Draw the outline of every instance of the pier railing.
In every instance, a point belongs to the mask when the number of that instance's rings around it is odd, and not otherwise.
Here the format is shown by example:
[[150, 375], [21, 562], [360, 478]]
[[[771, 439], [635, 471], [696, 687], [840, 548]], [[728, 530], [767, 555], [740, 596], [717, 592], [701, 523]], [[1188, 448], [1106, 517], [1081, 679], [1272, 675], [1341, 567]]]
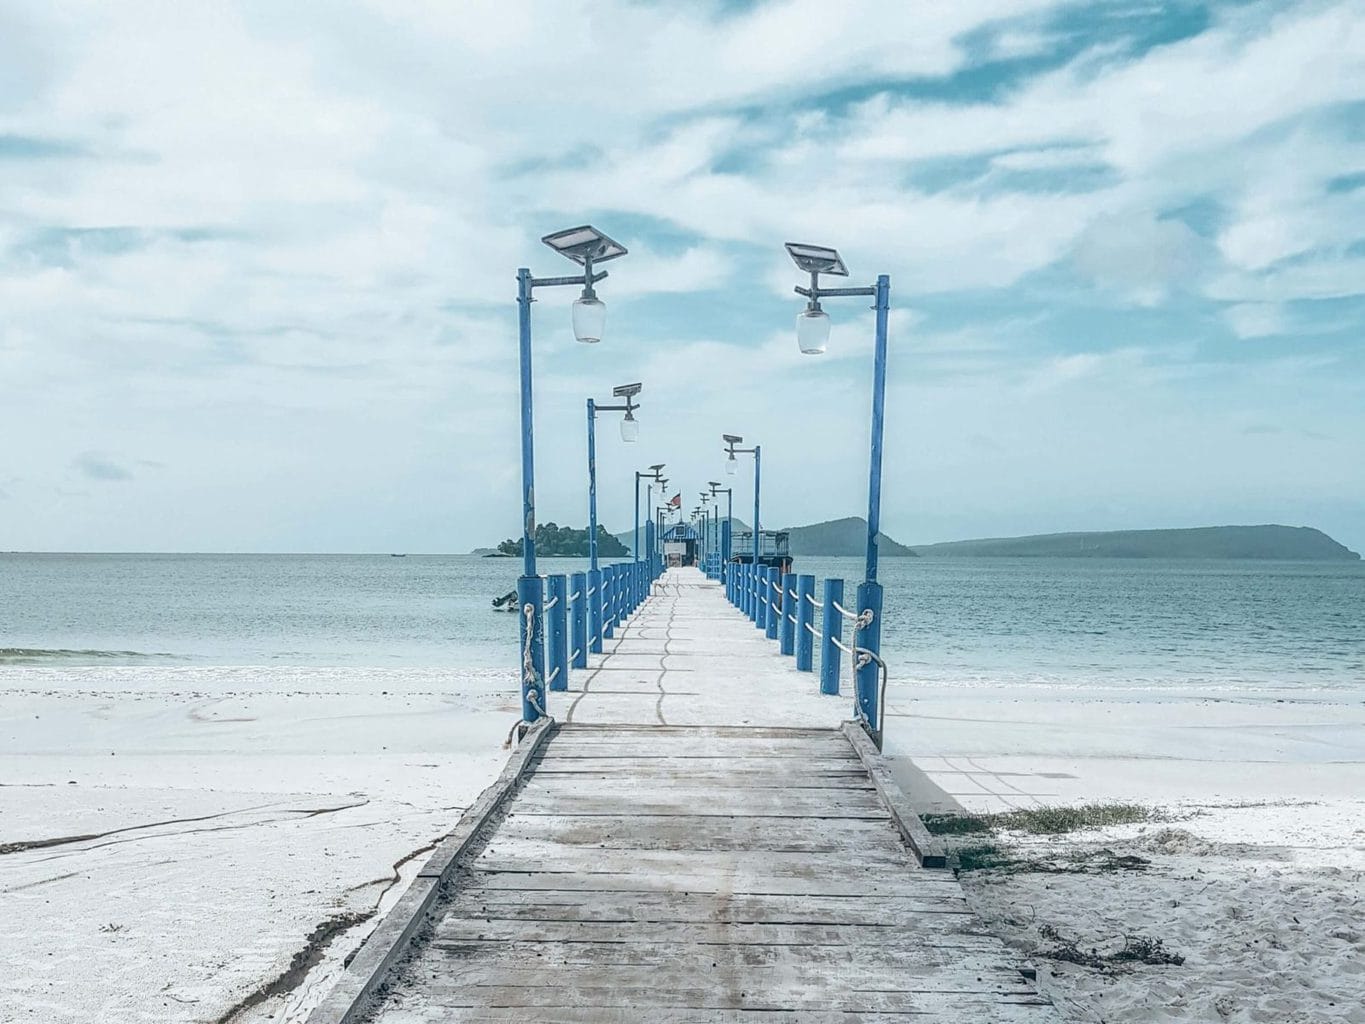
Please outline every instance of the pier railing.
[[[877, 612], [869, 606], [855, 612], [844, 606], [845, 580], [837, 578], [825, 578], [819, 600], [815, 575], [784, 572], [778, 567], [732, 561], [723, 566], [723, 583], [727, 599], [746, 614], [768, 639], [776, 640], [781, 655], [793, 657], [798, 671], [815, 672], [815, 652], [818, 644], [820, 693], [837, 696], [841, 691], [842, 667], [847, 662], [852, 674], [874, 664], [878, 671], [878, 684], [874, 694], [860, 695], [854, 700], [855, 716], [878, 747], [882, 748], [887, 666], [879, 654], [877, 641], [863, 642], [863, 635], [872, 636]], [[849, 643], [844, 642], [845, 621], [850, 624]]]
[[[588, 654], [602, 651], [603, 640], [613, 638], [617, 627], [637, 609], [649, 595], [653, 583], [663, 572], [661, 558], [652, 557], [639, 561], [608, 564], [595, 570], [541, 576], [543, 591], [541, 611], [545, 641], [541, 665], [527, 664], [522, 670], [530, 676], [538, 673], [541, 686], [531, 685], [531, 690], [567, 691], [571, 668], [586, 668]], [[533, 604], [527, 602], [522, 609], [523, 614], [535, 615]], [[548, 702], [541, 699], [539, 711], [549, 714]]]

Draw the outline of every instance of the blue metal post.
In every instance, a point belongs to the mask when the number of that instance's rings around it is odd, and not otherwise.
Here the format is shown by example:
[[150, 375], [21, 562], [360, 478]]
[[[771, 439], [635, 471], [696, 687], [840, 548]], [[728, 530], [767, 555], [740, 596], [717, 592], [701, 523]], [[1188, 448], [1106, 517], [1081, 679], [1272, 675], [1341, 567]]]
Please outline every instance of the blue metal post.
[[588, 618], [587, 611], [589, 603], [588, 594], [587, 574], [583, 572], [572, 573], [570, 585], [572, 597], [570, 605], [572, 628], [572, 642], [571, 663], [574, 668], [586, 668], [589, 647]]
[[865, 565], [865, 580], [870, 583], [876, 582], [878, 565], [878, 543], [881, 488], [884, 413], [889, 300], [889, 275], [882, 275], [877, 278], [875, 301], [876, 329], [874, 360], [869, 482], [869, 503]]
[[617, 574], [615, 565], [608, 565], [603, 568], [602, 619], [603, 623], [602, 632], [603, 639], [611, 639], [614, 635], [614, 622], [616, 579]]
[[767, 605], [765, 624], [765, 634], [768, 639], [777, 639], [782, 612], [781, 571], [778, 567], [768, 567], [765, 576], [764, 587]]
[[598, 563], [597, 536], [595, 442], [595, 401], [589, 397], [586, 404], [587, 412], [587, 442], [589, 485], [589, 563], [587, 599], [589, 635], [589, 652], [598, 653], [602, 652], [602, 634], [603, 626], [602, 615], [604, 578]]
[[815, 579], [814, 575], [802, 574], [797, 577], [797, 610], [795, 658], [797, 670], [809, 672], [813, 669], [813, 637]]
[[554, 691], [568, 690], [569, 672], [568, 620], [568, 588], [566, 575], [557, 574], [547, 577], [548, 601], [552, 606], [547, 613], [548, 637], [547, 675], [550, 689]]
[[[858, 587], [857, 602], [860, 613], [871, 611], [870, 621], [854, 630], [854, 646], [876, 653], [880, 653], [880, 642], [883, 589], [879, 583], [865, 582]], [[869, 660], [860, 666], [856, 651], [854, 656], [855, 674], [855, 702], [866, 727], [877, 738], [875, 730], [879, 729], [878, 709], [878, 692], [880, 676], [880, 669], [876, 662]]]
[[632, 549], [632, 555], [633, 563], [638, 566], [640, 559], [640, 499], [639, 492], [640, 474], [636, 470], [635, 476], [634, 511], [634, 527]]
[[[880, 653], [883, 589], [877, 581], [879, 528], [889, 300], [889, 275], [880, 275], [876, 282], [875, 307], [876, 325], [869, 477], [869, 503], [865, 565], [865, 581], [858, 587], [857, 602], [860, 615], [866, 615], [871, 619], [855, 631], [855, 645], [876, 654]], [[878, 694], [880, 667], [870, 659], [860, 666], [855, 653], [855, 699], [865, 727], [871, 731], [880, 749]]]
[[537, 720], [546, 705], [544, 682], [540, 667], [543, 663], [543, 587], [536, 568], [535, 541], [532, 366], [531, 327], [532, 278], [529, 268], [520, 268], [518, 274], [520, 401], [520, 415], [522, 459], [523, 533], [523, 575], [518, 579], [519, 627], [522, 703], [523, 720], [530, 722]]
[[835, 606], [843, 603], [844, 589], [844, 580], [827, 578], [824, 585], [823, 602], [821, 660], [821, 694], [838, 695], [840, 686], [840, 663], [841, 651], [836, 642], [842, 640], [843, 617]]
[[793, 656], [795, 652], [796, 635], [797, 581], [796, 575], [791, 573], [783, 573], [779, 572], [778, 580], [781, 591], [779, 597], [780, 620], [779, 624], [780, 652], [786, 656]]
[[756, 565], [754, 575], [754, 619], [755, 629], [766, 630], [767, 610], [768, 604], [766, 590], [766, 577], [767, 567]]
[[754, 519], [753, 530], [754, 552], [754, 564], [756, 568], [759, 564], [760, 550], [760, 486], [761, 464], [761, 445], [756, 445], [754, 451], [755, 468], [754, 481]]

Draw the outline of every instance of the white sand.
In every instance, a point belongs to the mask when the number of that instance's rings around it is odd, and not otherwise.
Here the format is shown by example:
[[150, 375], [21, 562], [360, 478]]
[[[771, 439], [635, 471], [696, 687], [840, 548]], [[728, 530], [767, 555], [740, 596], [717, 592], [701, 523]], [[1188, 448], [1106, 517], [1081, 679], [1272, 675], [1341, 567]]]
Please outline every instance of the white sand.
[[[0, 674], [0, 843], [128, 830], [0, 857], [0, 1021], [217, 1021], [243, 998], [284, 973], [323, 922], [390, 906], [408, 876], [395, 883], [394, 865], [443, 835], [503, 764], [502, 739], [518, 714], [512, 674], [403, 670], [11, 668]], [[1144, 873], [1063, 874], [978, 872], [964, 876], [970, 897], [1003, 936], [1027, 951], [1056, 944], [1038, 935], [1044, 924], [1087, 948], [1113, 949], [1125, 935], [1154, 935], [1188, 959], [1182, 967], [1138, 967], [1111, 974], [1039, 959], [1041, 983], [1073, 1019], [1084, 1021], [1365, 1021], [1365, 964], [1360, 896], [1365, 857], [1365, 691], [1258, 694], [892, 684], [886, 752], [919, 765], [901, 777], [943, 807], [989, 810], [1101, 800], [1133, 801], [1170, 808], [1180, 821], [1026, 842], [1025, 856], [1059, 860], [1105, 848], [1150, 859]], [[554, 714], [584, 722], [833, 724], [850, 713], [850, 699], [819, 697], [816, 676], [797, 673], [751, 625], [718, 605], [714, 639], [727, 656], [705, 675], [655, 657], [573, 677], [571, 694], [551, 694]], [[298, 986], [232, 1018], [233, 1023], [301, 1021], [374, 922], [342, 929]], [[640, 627], [662, 650], [684, 653], [688, 640], [672, 640], [662, 602]]]
[[[0, 674], [0, 843], [113, 833], [0, 856], [0, 1020], [58, 1024], [101, 1020], [214, 1022], [254, 991], [282, 975], [319, 925], [347, 914], [362, 917], [398, 897], [394, 865], [442, 836], [506, 760], [500, 743], [517, 717], [512, 673], [461, 675], [440, 671], [114, 668], [11, 669]], [[369, 929], [363, 922], [338, 932], [305, 984], [235, 1017], [233, 1021], [298, 1020]]]
[[[1035, 956], [1042, 986], [1072, 1020], [1092, 1022], [1200, 1021], [1287, 1024], [1365, 1019], [1365, 689], [1180, 695], [1160, 690], [1112, 691], [899, 685], [893, 689], [887, 751], [913, 759], [936, 787], [937, 805], [981, 812], [1102, 801], [1134, 802], [1164, 809], [1174, 820], [1045, 838], [1011, 833], [1005, 839], [1015, 856], [1073, 870], [1063, 873], [984, 871], [963, 873], [969, 897], [986, 920], [1013, 945], [1033, 954], [1058, 948], [1048, 929], [1085, 951], [1116, 952], [1130, 935], [1157, 938], [1186, 961], [1179, 966], [1138, 964], [1105, 971]], [[1145, 871], [1095, 871], [1103, 851], [1149, 860]], [[1088, 863], [1089, 871], [1075, 874], [1077, 860]]]

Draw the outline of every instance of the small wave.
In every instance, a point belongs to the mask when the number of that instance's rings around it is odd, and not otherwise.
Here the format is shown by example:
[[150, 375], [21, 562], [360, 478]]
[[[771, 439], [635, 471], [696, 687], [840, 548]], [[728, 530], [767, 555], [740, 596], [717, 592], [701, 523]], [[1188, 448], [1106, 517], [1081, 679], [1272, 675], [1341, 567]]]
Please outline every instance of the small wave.
[[167, 653], [153, 653], [122, 650], [76, 649], [8, 648], [0, 648], [0, 665], [9, 664], [33, 664], [49, 662], [133, 660], [172, 659], [174, 655]]

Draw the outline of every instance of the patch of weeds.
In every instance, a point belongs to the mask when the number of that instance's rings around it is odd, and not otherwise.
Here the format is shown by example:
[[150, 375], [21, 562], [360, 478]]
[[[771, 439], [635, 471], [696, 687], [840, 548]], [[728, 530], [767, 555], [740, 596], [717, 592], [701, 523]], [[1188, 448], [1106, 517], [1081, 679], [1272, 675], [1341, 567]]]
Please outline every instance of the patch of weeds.
[[1009, 867], [1016, 863], [1000, 847], [992, 844], [961, 846], [954, 851], [957, 871], [969, 871]]
[[1018, 831], [1031, 834], [1054, 835], [1094, 828], [1151, 821], [1157, 816], [1152, 809], [1133, 804], [1112, 803], [1108, 804], [1088, 804], [1071, 807], [1048, 807], [978, 815], [936, 814], [921, 814], [921, 819], [929, 833], [937, 835], [963, 835], [989, 833], [998, 830]]
[[1153, 814], [1152, 809], [1133, 804], [1112, 803], [1108, 804], [1087, 804], [1074, 807], [1049, 807], [1019, 810], [992, 815], [996, 827], [1034, 834], [1056, 835], [1087, 829], [1151, 821]]
[[1075, 940], [1063, 938], [1051, 924], [1039, 927], [1039, 936], [1056, 944], [1051, 948], [1038, 950], [1036, 955], [1054, 960], [1072, 963], [1103, 972], [1113, 973], [1117, 967], [1137, 963], [1156, 966], [1181, 966], [1186, 961], [1182, 955], [1167, 950], [1162, 939], [1146, 936], [1125, 936], [1123, 948], [1111, 953], [1102, 953], [1093, 946], [1088, 952], [1079, 949]]
[[928, 832], [934, 835], [961, 835], [987, 833], [993, 830], [988, 820], [988, 816], [947, 814], [922, 814], [920, 817]]

